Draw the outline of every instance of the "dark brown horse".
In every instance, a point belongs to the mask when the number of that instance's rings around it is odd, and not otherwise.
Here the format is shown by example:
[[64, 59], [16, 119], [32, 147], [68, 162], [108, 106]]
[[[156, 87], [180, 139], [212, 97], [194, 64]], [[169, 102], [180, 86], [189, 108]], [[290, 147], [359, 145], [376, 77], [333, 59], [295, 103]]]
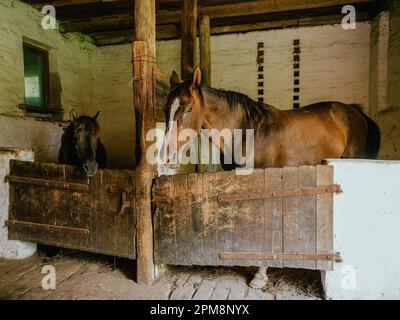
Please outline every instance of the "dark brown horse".
[[[240, 93], [215, 89], [201, 83], [201, 71], [197, 67], [191, 81], [182, 82], [174, 71], [170, 79], [171, 88], [165, 110], [167, 124], [166, 133], [161, 154], [167, 167], [171, 162], [171, 153], [165, 151], [167, 145], [178, 149], [188, 141], [177, 141], [169, 134], [172, 121], [176, 121], [176, 129], [178, 136], [181, 130], [189, 128], [198, 133], [201, 128], [216, 129], [220, 131], [224, 129], [254, 129], [254, 167], [259, 168], [310, 165], [320, 164], [322, 160], [329, 158], [376, 158], [380, 145], [380, 131], [375, 122], [362, 112], [360, 107], [333, 101], [317, 103], [293, 110], [284, 111], [263, 103], [253, 101], [248, 97]], [[261, 268], [250, 285], [254, 287], [259, 287], [265, 284], [266, 276], [266, 268]], [[229, 149], [235, 147], [234, 143], [227, 143]], [[244, 140], [241, 145], [246, 145]]]
[[100, 129], [97, 122], [97, 118], [100, 112], [97, 113], [94, 117], [84, 116], [77, 117], [74, 109], [71, 113], [72, 117], [72, 121], [63, 134], [61, 140], [61, 145], [59, 153], [59, 163], [80, 166], [86, 177], [91, 177], [96, 173], [98, 168], [105, 168], [106, 164], [106, 151], [100, 140]]

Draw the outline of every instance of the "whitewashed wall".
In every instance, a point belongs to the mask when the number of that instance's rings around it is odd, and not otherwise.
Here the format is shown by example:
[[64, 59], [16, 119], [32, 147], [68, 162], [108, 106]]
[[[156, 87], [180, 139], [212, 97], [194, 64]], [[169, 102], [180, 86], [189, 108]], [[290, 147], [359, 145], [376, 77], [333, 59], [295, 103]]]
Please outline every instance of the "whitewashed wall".
[[0, 37], [1, 41], [0, 54], [0, 113], [15, 114], [21, 114], [17, 106], [24, 101], [24, 84], [23, 51], [22, 43], [24, 38], [36, 41], [49, 48], [50, 56], [55, 60], [50, 62], [53, 66], [52, 71], [60, 76], [62, 88], [61, 95], [61, 103], [66, 109], [74, 107], [84, 109], [89, 103], [86, 91], [90, 90], [90, 84], [87, 80], [88, 56], [96, 47], [88, 42], [84, 36], [77, 34], [62, 35], [56, 30], [44, 30], [41, 26], [43, 15], [37, 10], [28, 5], [15, 0], [1, 0], [0, 5]]
[[28, 5], [14, 0], [0, 0], [0, 147], [14, 147], [31, 148], [36, 152], [38, 161], [56, 161], [57, 157], [59, 140], [62, 130], [57, 123], [38, 121], [32, 118], [24, 117], [24, 112], [17, 107], [24, 101], [23, 39], [35, 41], [48, 48], [50, 53], [51, 78], [60, 79], [61, 91], [57, 99], [67, 112], [74, 107], [79, 112], [89, 108], [91, 83], [88, 77], [90, 73], [90, 54], [97, 48], [90, 43], [86, 37], [76, 34], [65, 36], [61, 35], [57, 30], [44, 30], [41, 26], [42, 14]]
[[13, 259], [22, 259], [33, 255], [36, 251], [36, 244], [18, 241], [8, 240], [8, 229], [4, 226], [9, 216], [9, 183], [5, 182], [5, 177], [9, 174], [10, 168], [10, 160], [14, 159], [26, 161], [34, 161], [34, 155], [31, 150], [14, 148], [13, 149], [5, 148], [0, 148], [0, 258]]
[[131, 55], [131, 45], [119, 45], [113, 46], [98, 48], [92, 56], [91, 66], [92, 70], [91, 77], [92, 88], [91, 97], [91, 106], [87, 113], [94, 114], [101, 109], [101, 113], [98, 119], [102, 132], [102, 140], [108, 152], [108, 165], [117, 168], [133, 168], [135, 164], [134, 152], [135, 150], [135, 117], [133, 103], [133, 89], [130, 83], [132, 78]]
[[57, 162], [57, 159], [61, 138], [63, 131], [58, 123], [51, 122], [37, 121], [31, 118], [8, 116], [0, 116], [0, 147], [17, 148], [31, 148], [39, 160], [45, 162]]
[[[302, 105], [323, 100], [337, 100], [349, 103], [357, 102], [368, 106], [369, 81], [369, 40], [370, 26], [368, 22], [357, 24], [357, 30], [345, 30], [339, 25], [333, 25], [253, 32], [242, 34], [234, 34], [215, 36], [211, 37], [212, 67], [212, 86], [242, 92], [256, 100], [257, 94], [257, 42], [264, 42], [265, 98], [266, 102], [282, 109], [290, 109], [293, 105], [293, 39], [300, 39], [301, 47], [300, 78], [300, 96]], [[157, 46], [157, 63], [159, 68], [169, 72], [173, 70], [180, 71], [180, 40], [158, 41]]]

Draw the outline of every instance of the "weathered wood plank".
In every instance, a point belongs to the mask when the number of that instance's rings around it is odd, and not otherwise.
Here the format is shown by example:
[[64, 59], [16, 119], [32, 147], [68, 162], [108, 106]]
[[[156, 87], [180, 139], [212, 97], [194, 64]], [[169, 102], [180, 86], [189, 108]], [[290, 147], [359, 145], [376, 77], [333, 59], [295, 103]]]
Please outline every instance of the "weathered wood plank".
[[217, 207], [215, 191], [216, 181], [216, 175], [212, 173], [202, 173], [202, 188], [203, 198], [202, 205], [203, 227], [203, 248], [205, 248], [205, 252], [203, 252], [203, 260], [205, 265], [214, 265], [219, 253], [218, 251], [219, 249], [216, 241], [219, 224], [218, 218], [216, 213], [217, 211]]
[[[223, 203], [218, 202], [214, 205], [216, 205], [216, 209], [214, 213], [217, 224], [216, 232], [217, 252], [218, 254], [224, 250], [230, 251], [233, 250], [233, 222], [232, 218], [234, 214], [235, 210], [235, 205], [231, 203], [227, 202]], [[231, 172], [215, 172], [216, 179], [214, 189], [210, 192], [214, 192], [214, 196], [218, 196], [220, 194], [229, 194], [234, 192], [235, 178]], [[222, 260], [218, 261], [219, 257], [217, 257], [214, 262], [217, 266], [218, 264], [225, 265], [230, 265], [230, 262]]]
[[[298, 228], [299, 213], [298, 208], [298, 197], [292, 196], [294, 197], [285, 197], [283, 200], [283, 246], [284, 252], [290, 253], [293, 252], [297, 252], [299, 247], [298, 244], [298, 235], [300, 231]], [[290, 190], [298, 188], [298, 167], [283, 167], [283, 190]], [[283, 263], [284, 267], [291, 267], [295, 268], [300, 266], [299, 261], [285, 260]]]
[[[97, 205], [96, 201], [92, 201], [94, 185], [90, 185], [90, 180], [85, 177], [81, 172], [80, 168], [73, 166], [63, 165], [63, 175], [67, 181], [85, 181], [85, 183], [89, 184], [89, 193], [81, 195], [74, 193], [72, 195], [73, 201], [69, 202], [66, 210], [69, 214], [77, 223], [77, 225], [81, 225], [86, 228], [90, 230], [89, 238], [81, 240], [81, 247], [91, 248], [93, 252], [96, 251], [95, 242], [96, 237], [95, 226], [95, 220], [97, 209]], [[67, 234], [66, 242], [69, 243], [71, 240]]]
[[173, 208], [175, 220], [176, 230], [175, 238], [176, 240], [175, 246], [176, 250], [176, 264], [190, 265], [191, 263], [190, 259], [191, 255], [192, 240], [191, 235], [192, 235], [191, 228], [190, 201], [188, 193], [187, 175], [180, 175], [172, 176], [172, 179], [174, 191], [173, 200], [174, 198]]
[[[88, 193], [83, 193], [68, 189], [64, 190], [36, 185], [18, 185], [10, 184], [10, 215], [9, 220], [14, 221], [27, 222], [28, 224], [19, 224], [11, 225], [9, 229], [9, 235], [10, 239], [23, 240], [62, 246], [67, 245], [75, 247], [78, 249], [87, 249], [90, 243], [87, 233], [82, 233], [68, 232], [68, 230], [81, 229], [86, 229], [90, 230], [89, 224], [90, 212], [85, 212], [84, 216], [81, 217], [74, 215], [75, 207], [86, 208], [90, 206]], [[82, 175], [75, 179], [65, 173], [74, 171], [74, 167], [54, 164], [17, 162], [13, 162], [11, 174], [15, 175], [64, 182], [82, 182]], [[59, 227], [65, 227], [65, 232], [55, 232], [52, 228], [40, 227], [47, 225]], [[30, 228], [28, 223], [33, 223], [32, 228]]]
[[[299, 236], [299, 249], [301, 252], [312, 253], [316, 251], [316, 195], [307, 195], [299, 197], [299, 218], [298, 222]], [[316, 166], [302, 166], [298, 168], [299, 180], [299, 187], [312, 187], [316, 186]], [[301, 268], [315, 269], [317, 263], [313, 261], [301, 261]]]
[[155, 205], [155, 216], [154, 214], [155, 221], [154, 238], [155, 236], [154, 248], [155, 262], [158, 263], [174, 264], [176, 260], [176, 252], [175, 248], [176, 244], [175, 238], [176, 232], [176, 228], [173, 207], [173, 181], [171, 177], [163, 176], [156, 179], [153, 191], [153, 198]]
[[202, 263], [203, 257], [206, 253], [206, 248], [203, 247], [204, 244], [202, 239], [204, 230], [204, 220], [202, 214], [202, 206], [201, 204], [203, 199], [202, 188], [202, 174], [188, 174], [188, 190], [190, 197], [190, 206], [191, 236], [191, 249], [190, 260], [193, 265], [201, 265]]
[[[332, 252], [334, 248], [333, 247], [333, 194], [324, 194], [316, 196], [316, 252]], [[333, 166], [321, 165], [316, 167], [317, 176], [316, 181], [317, 185], [325, 185], [333, 183]], [[326, 262], [318, 261], [316, 264], [317, 269], [329, 270], [333, 269], [333, 262]]]
[[[97, 249], [100, 251], [118, 253], [118, 256], [135, 258], [135, 232], [134, 209], [135, 178], [134, 171], [122, 170], [101, 170], [98, 182], [96, 196], [97, 204], [96, 238]], [[124, 192], [129, 206], [121, 212], [122, 206], [122, 195]]]
[[[289, 267], [315, 269], [316, 265], [316, 226], [317, 195], [313, 193], [294, 193], [268, 198], [246, 198], [233, 201], [217, 201], [222, 196], [262, 193], [277, 193], [302, 188], [308, 190], [316, 187], [316, 166], [272, 168], [262, 170], [255, 170], [253, 174], [245, 176], [236, 175], [235, 172], [226, 172], [195, 174], [187, 175], [187, 188], [183, 188], [182, 177], [158, 178], [156, 184], [179, 188], [173, 201], [179, 201], [174, 206], [174, 214], [181, 216], [179, 219], [187, 215], [184, 200], [179, 200], [181, 192], [190, 195], [190, 223], [173, 222], [169, 213], [156, 210], [157, 214], [168, 218], [158, 218], [161, 224], [160, 228], [173, 229], [170, 236], [165, 236], [158, 232], [155, 235], [156, 247], [164, 247], [162, 251], [157, 249], [155, 254], [157, 261], [164, 263], [192, 265], [221, 265], [254, 266]], [[166, 190], [159, 192], [162, 188], [158, 187], [157, 196], [161, 199], [172, 198]], [[175, 224], [181, 228], [178, 233], [185, 236], [182, 242], [179, 235], [175, 241], [171, 235], [175, 235]], [[332, 247], [317, 251], [325, 256], [331, 256]], [[295, 256], [279, 256], [282, 252], [288, 254], [303, 254]], [[246, 258], [246, 253], [253, 254], [252, 258]], [[220, 256], [221, 251], [227, 253], [224, 257]], [[277, 254], [278, 260], [274, 260], [273, 253]], [[192, 241], [185, 241], [189, 234]], [[173, 241], [174, 246], [164, 245]], [[169, 258], [179, 254], [179, 258]], [[331, 182], [319, 185], [327, 186]]]
[[[282, 208], [283, 198], [276, 198], [274, 199], [266, 199], [264, 203], [264, 246], [263, 251], [270, 252], [282, 252], [283, 248], [283, 224], [282, 226], [283, 218]], [[282, 190], [283, 185], [282, 168], [269, 168], [265, 170], [265, 192], [273, 190], [278, 192]], [[267, 260], [264, 264], [271, 267], [280, 267], [284, 266], [282, 261]]]
[[[242, 235], [245, 239], [244, 246], [245, 251], [262, 252], [265, 242], [264, 213], [264, 202], [263, 198], [258, 200], [251, 200], [242, 202], [243, 206], [240, 211], [244, 215], [246, 219], [243, 223]], [[243, 187], [243, 191], [245, 189], [250, 193], [256, 193], [264, 189], [265, 183], [265, 177], [264, 170], [255, 170], [251, 175], [238, 176]], [[261, 260], [255, 260], [253, 265], [265, 265], [265, 261]], [[243, 265], [249, 265], [248, 261]]]
[[10, 220], [9, 235], [10, 239], [29, 241], [57, 246], [107, 254], [135, 259], [134, 224], [134, 211], [132, 207], [125, 215], [118, 215], [120, 204], [120, 197], [118, 193], [111, 195], [108, 189], [110, 187], [133, 190], [127, 199], [133, 201], [134, 197], [134, 171], [101, 170], [90, 180], [85, 178], [77, 167], [55, 164], [14, 162], [12, 171], [19, 176], [33, 177], [68, 183], [85, 183], [90, 187], [88, 192], [80, 192], [68, 189], [50, 188], [35, 184], [31, 185], [10, 184]]

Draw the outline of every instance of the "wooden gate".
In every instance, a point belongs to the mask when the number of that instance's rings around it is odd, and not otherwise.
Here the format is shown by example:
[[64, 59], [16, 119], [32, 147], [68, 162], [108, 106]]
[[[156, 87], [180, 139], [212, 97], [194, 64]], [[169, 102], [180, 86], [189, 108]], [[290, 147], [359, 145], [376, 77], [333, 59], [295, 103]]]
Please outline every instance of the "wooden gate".
[[9, 239], [29, 241], [39, 243], [135, 259], [136, 255], [135, 240], [135, 215], [133, 210], [135, 198], [135, 176], [134, 171], [124, 170], [100, 170], [93, 178], [87, 179], [81, 173], [79, 168], [65, 165], [18, 161], [12, 160], [10, 174], [6, 179], [10, 184], [10, 207], [8, 224], [9, 230]]
[[153, 189], [154, 213], [154, 254], [155, 262], [177, 265], [225, 265], [287, 267], [332, 270], [334, 261], [340, 259], [339, 255], [333, 252], [333, 192], [340, 192], [340, 187], [333, 184], [333, 166], [304, 166], [281, 168], [257, 169], [250, 175], [237, 175], [233, 172], [227, 172], [166, 176], [157, 178]]

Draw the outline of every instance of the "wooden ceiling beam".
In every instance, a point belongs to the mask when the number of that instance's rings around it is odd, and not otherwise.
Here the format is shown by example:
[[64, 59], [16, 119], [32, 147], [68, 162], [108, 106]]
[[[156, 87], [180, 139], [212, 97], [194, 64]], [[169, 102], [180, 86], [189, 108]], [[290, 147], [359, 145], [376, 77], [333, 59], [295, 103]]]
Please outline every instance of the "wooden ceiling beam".
[[[122, 1], [133, 5], [134, 0], [56, 0], [52, 1], [46, 0], [22, 0], [22, 1], [30, 4], [36, 8], [41, 9], [45, 5], [49, 4], [54, 6], [57, 8], [62, 8], [75, 7], [85, 5], [99, 5], [106, 4], [110, 2]], [[156, 3], [157, 7], [163, 10], [179, 9], [181, 6], [181, 0], [157, 0]], [[210, 5], [219, 5], [230, 4], [234, 3], [243, 2], [243, 0], [198, 0], [199, 6]]]
[[44, 0], [46, 1], [40, 0], [32, 0], [28, 1], [23, 1], [30, 4], [34, 7], [38, 9], [40, 9], [45, 5], [52, 5], [57, 8], [67, 7], [71, 7], [76, 6], [88, 4], [100, 4], [113, 2], [119, 0], [105, 0], [107, 1], [101, 0], [58, 0], [52, 1]]
[[[258, 1], [247, 1], [240, 3], [210, 6], [204, 6], [199, 8], [199, 15], [206, 15], [210, 17], [210, 19], [227, 18], [241, 16], [246, 16], [264, 14], [283, 12], [294, 12], [300, 10], [308, 10], [320, 8], [326, 8], [345, 5], [349, 4], [349, 0], [282, 0], [278, 1], [264, 0]], [[180, 22], [180, 11], [168, 11], [166, 12], [158, 12], [157, 17], [157, 24], [168, 24]], [[374, 0], [351, 0], [351, 4], [363, 4], [377, 2]]]
[[[227, 1], [219, 1], [217, 5], [213, 1], [209, 0], [200, 2], [198, 11], [199, 15], [207, 15], [211, 19], [225, 18], [248, 15], [253, 15], [314, 9], [321, 8], [327, 8], [337, 6], [342, 6], [349, 3], [356, 4], [369, 4], [373, 3], [384, 2], [384, 0], [288, 0], [270, 1], [272, 0], [242, 1], [238, 2], [233, 0]], [[78, 20], [104, 17], [123, 14], [130, 14], [135, 0], [112, 0], [112, 2], [106, 2], [99, 0], [68, 0], [71, 1], [83, 1], [81, 5], [77, 5], [56, 7], [58, 20], [71, 22]], [[163, 8], [172, 8], [172, 10], [168, 9], [160, 9], [163, 2], [169, 0], [162, 0], [158, 2], [159, 8], [157, 15], [157, 24], [163, 24], [180, 23], [181, 17], [181, 12], [180, 7], [172, 6], [181, 3], [174, 0], [170, 3], [165, 3]], [[62, 4], [67, 1], [57, 0], [59, 1], [48, 1], [41, 3]]]
[[[340, 22], [343, 16], [339, 14], [332, 14], [328, 15], [311, 17], [313, 16], [307, 16], [296, 18], [271, 21], [256, 22], [252, 23], [211, 27], [211, 35], [219, 35], [229, 33], [243, 33], [247, 32], [285, 28], [292, 27], [312, 26], [341, 23]], [[129, 43], [134, 40], [133, 34], [133, 28], [128, 29], [89, 33], [89, 34], [98, 46], [113, 45], [118, 44]], [[157, 26], [156, 33], [157, 40], [161, 40], [180, 39], [180, 28], [174, 24], [172, 25], [167, 25]], [[366, 21], [370, 19], [370, 15], [367, 11], [362, 13], [358, 13], [357, 18], [358, 22]]]
[[[211, 20], [211, 35], [227, 33], [254, 31], [305, 25], [324, 24], [330, 24], [341, 20], [341, 6], [350, 3], [356, 6], [357, 12], [357, 21], [361, 20], [360, 16], [369, 16], [386, 0], [281, 0], [277, 1], [267, 0], [252, 1], [230, 0], [198, 0], [198, 9], [199, 15], [208, 15]], [[131, 9], [135, 0], [112, 0], [108, 3], [103, 0], [58, 0], [54, 1], [36, 0], [24, 1], [39, 7], [48, 2], [61, 8], [57, 10], [57, 18], [61, 20], [61, 30], [65, 32], [81, 32], [86, 33], [93, 37], [99, 45], [128, 42], [133, 40], [132, 35], [127, 34], [128, 29], [132, 34], [134, 25], [134, 18]], [[180, 38], [181, 9], [181, 0], [157, 0], [157, 4], [159, 9], [157, 13], [157, 40]]]
[[[337, 14], [341, 14], [341, 7], [331, 7], [327, 8], [319, 8], [311, 10], [299, 10], [295, 12], [281, 12], [246, 16], [246, 15], [227, 18], [211, 19], [211, 27], [222, 26], [226, 26], [240, 24], [254, 24], [259, 22], [289, 19], [288, 20], [296, 19], [300, 17], [323, 16]], [[89, 19], [85, 19], [69, 21], [64, 21], [61, 25], [61, 32], [79, 32], [86, 33], [133, 28], [134, 24], [134, 19], [133, 15], [127, 14], [121, 14], [119, 15], [112, 15], [101, 17], [96, 17]], [[372, 12], [374, 7], [373, 3], [364, 3], [356, 5], [357, 13]], [[181, 22], [166, 24], [158, 24], [158, 26], [165, 25], [170, 27], [174, 24], [178, 28]]]

